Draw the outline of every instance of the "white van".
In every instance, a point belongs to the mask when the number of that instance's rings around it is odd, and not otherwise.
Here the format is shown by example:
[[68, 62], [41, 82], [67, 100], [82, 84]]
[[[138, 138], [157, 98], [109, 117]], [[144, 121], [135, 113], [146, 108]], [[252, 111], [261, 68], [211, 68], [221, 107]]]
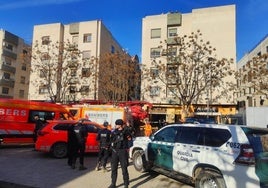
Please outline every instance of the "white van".
[[226, 188], [243, 188], [268, 187], [268, 129], [262, 128], [254, 128], [245, 126], [210, 124], [174, 124], [164, 127], [158, 131], [149, 138], [143, 137], [137, 137], [134, 141], [133, 145], [130, 149], [130, 157], [132, 158], [135, 169], [139, 171], [145, 171], [152, 170], [181, 181], [187, 182], [193, 185], [197, 188], [211, 187]]

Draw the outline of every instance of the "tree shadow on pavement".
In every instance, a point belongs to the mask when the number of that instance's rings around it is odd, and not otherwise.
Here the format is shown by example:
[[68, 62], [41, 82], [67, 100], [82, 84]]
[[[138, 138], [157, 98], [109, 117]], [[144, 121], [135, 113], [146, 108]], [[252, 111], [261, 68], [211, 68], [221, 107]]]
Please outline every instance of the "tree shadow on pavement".
[[[130, 183], [133, 182], [137, 181], [137, 180], [145, 178], [144, 180], [140, 181], [136, 184], [130, 187], [135, 188], [136, 188], [153, 179], [157, 177], [159, 174], [155, 172], [151, 171], [146, 173], [145, 173], [140, 176], [136, 178], [130, 179]], [[121, 185], [120, 185], [118, 186], [123, 186]]]

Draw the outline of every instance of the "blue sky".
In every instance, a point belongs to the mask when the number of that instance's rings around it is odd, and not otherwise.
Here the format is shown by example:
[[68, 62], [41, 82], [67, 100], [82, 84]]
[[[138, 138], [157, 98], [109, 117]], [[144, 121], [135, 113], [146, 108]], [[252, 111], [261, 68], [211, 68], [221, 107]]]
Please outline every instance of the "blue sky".
[[236, 31], [237, 53], [238, 61], [245, 53], [249, 51], [268, 34], [268, 0], [0, 0], [0, 28], [4, 29], [26, 40], [31, 43], [32, 38], [33, 26], [41, 24], [56, 23], [70, 24], [74, 22], [87, 21], [99, 19], [103, 21], [106, 26], [121, 45], [125, 49], [132, 55], [141, 56], [141, 46], [142, 18], [148, 15], [153, 15], [175, 11], [183, 13], [190, 13], [192, 9], [234, 4], [236, 5]]

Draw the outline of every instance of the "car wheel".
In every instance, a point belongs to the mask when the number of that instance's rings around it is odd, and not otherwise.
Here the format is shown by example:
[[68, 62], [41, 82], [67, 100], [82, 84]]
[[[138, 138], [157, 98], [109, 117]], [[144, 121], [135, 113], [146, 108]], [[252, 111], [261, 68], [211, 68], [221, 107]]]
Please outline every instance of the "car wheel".
[[67, 156], [67, 144], [65, 143], [58, 143], [54, 144], [54, 145], [52, 149], [52, 153], [53, 157], [58, 158], [63, 158]]
[[226, 188], [226, 186], [222, 175], [221, 174], [214, 171], [210, 171], [206, 170], [207, 171], [201, 170], [197, 176], [195, 183], [195, 188]]
[[147, 171], [145, 162], [145, 156], [143, 151], [141, 150], [137, 150], [139, 151], [135, 151], [133, 155], [133, 164], [135, 169], [140, 172], [144, 172]]

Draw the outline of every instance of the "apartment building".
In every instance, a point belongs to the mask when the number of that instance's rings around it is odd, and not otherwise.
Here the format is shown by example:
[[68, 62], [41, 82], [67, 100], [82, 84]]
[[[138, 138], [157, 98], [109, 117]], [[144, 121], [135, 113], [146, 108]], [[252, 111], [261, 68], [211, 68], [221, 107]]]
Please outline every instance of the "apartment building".
[[[115, 56], [122, 53], [126, 61], [135, 65], [135, 68], [139, 69], [139, 61], [138, 59], [127, 54], [105, 26], [101, 20], [96, 20], [67, 24], [57, 23], [39, 25], [35, 25], [33, 33], [33, 45], [39, 45], [38, 50], [33, 48], [33, 55], [36, 51], [40, 51], [43, 56], [41, 59], [41, 63], [47, 63], [52, 66], [52, 56], [60, 57], [56, 61], [56, 66], [60, 65], [62, 72], [56, 73], [58, 81], [60, 76], [61, 82], [60, 86], [56, 83], [52, 83], [51, 79], [44, 81], [44, 73], [47, 77], [48, 72], [53, 74], [53, 68], [49, 69], [45, 69], [45, 67], [40, 67], [31, 73], [29, 95], [29, 99], [36, 100], [50, 100], [55, 95], [59, 100], [64, 102], [88, 99], [93, 100], [108, 100], [104, 97], [105, 93], [109, 93], [109, 100], [117, 101], [128, 100], [127, 98], [138, 99], [139, 94], [133, 92], [133, 88], [138, 87], [139, 82], [135, 82], [135, 80], [116, 80], [117, 89], [112, 89], [106, 85], [108, 84], [112, 85], [115, 81], [116, 74], [105, 80], [104, 79], [108, 73], [104, 70], [111, 68], [104, 62], [112, 60], [105, 60], [105, 54], [111, 54]], [[36, 59], [32, 59], [32, 67], [38, 67], [39, 62]], [[51, 49], [52, 44], [62, 44], [58, 47]], [[132, 71], [127, 79], [137, 71]], [[70, 68], [70, 74], [69, 74], [67, 69], [63, 69], [66, 67]], [[55, 94], [53, 94], [48, 90], [53, 90]], [[68, 73], [70, 77], [65, 77]], [[121, 88], [122, 84], [126, 87]], [[67, 57], [67, 52], [70, 55]]]
[[[159, 46], [167, 45], [166, 49], [170, 44], [176, 48], [174, 37], [190, 36], [192, 32], [196, 33], [200, 31], [203, 41], [209, 41], [211, 46], [216, 48], [216, 58], [219, 60], [223, 58], [234, 60], [231, 66], [231, 70], [235, 71], [236, 67], [236, 9], [235, 5], [228, 5], [224, 6], [194, 9], [189, 13], [170, 12], [157, 15], [150, 15], [143, 18], [142, 23], [142, 57], [141, 61], [144, 66], [148, 68], [149, 67], [153, 74], [158, 74], [154, 67], [153, 61], [158, 62], [167, 66], [171, 63], [167, 61], [167, 55], [163, 57], [163, 51], [159, 50]], [[158, 121], [164, 120], [167, 122], [176, 122], [185, 120], [185, 114], [180, 100], [173, 94], [176, 89], [172, 92], [172, 87], [167, 87], [168, 81], [142, 79], [141, 88], [141, 99], [153, 103], [155, 107], [150, 110], [150, 119], [157, 124]], [[193, 105], [195, 110], [191, 109], [190, 110], [191, 115], [200, 116], [212, 122], [221, 122], [221, 117], [236, 113], [236, 103], [232, 92], [228, 93], [223, 86], [218, 90], [210, 89], [203, 93]], [[233, 75], [224, 79], [224, 83], [231, 82], [236, 83]], [[228, 96], [219, 98], [214, 96], [220, 96], [221, 91], [226, 91]], [[168, 53], [176, 54], [176, 52], [172, 51]]]
[[27, 99], [28, 95], [30, 68], [30, 61], [24, 58], [27, 54], [29, 49], [29, 45], [21, 38], [5, 30], [0, 29], [0, 54], [1, 52], [0, 60], [1, 64], [0, 73], [0, 97], [2, 98], [25, 99]]
[[[184, 13], [182, 14], [177, 12], [148, 16], [144, 17], [142, 21], [142, 64], [148, 67], [152, 66], [152, 62], [155, 57], [156, 50], [160, 44], [163, 45], [164, 41], [171, 42], [173, 37], [188, 35], [199, 30], [202, 34], [202, 39], [205, 41], [209, 41], [211, 45], [216, 48], [216, 54], [218, 59], [225, 58], [235, 60], [231, 68], [235, 71], [236, 53], [236, 24], [235, 5], [229, 5], [227, 6], [211, 7], [209, 8], [193, 9], [191, 13]], [[172, 96], [169, 96], [169, 92], [156, 92], [165, 90], [166, 85], [159, 82], [155, 85], [159, 89], [155, 90], [153, 85], [151, 85], [151, 90], [146, 89], [151, 83], [147, 82], [147, 80], [142, 80], [141, 91], [146, 91], [141, 94], [141, 98], [149, 102], [168, 104]], [[217, 104], [231, 104], [235, 101], [226, 101], [225, 98], [216, 101]], [[162, 57], [160, 52], [158, 52], [159, 57], [155, 59], [157, 61], [166, 62], [166, 57]], [[233, 79], [230, 77], [229, 81]]]
[[[262, 59], [260, 58], [265, 54], [268, 55], [268, 35], [267, 35], [246, 54], [238, 61], [237, 66], [237, 71], [241, 74], [241, 78], [246, 78], [244, 79], [238, 79], [238, 87], [239, 89], [237, 95], [238, 104], [241, 109], [245, 109], [247, 107], [251, 107], [268, 106], [268, 94], [267, 81], [268, 83], [266, 72], [258, 74], [258, 71], [262, 71], [260, 69], [256, 72], [256, 68], [264, 66], [267, 70], [267, 57]], [[257, 63], [263, 60], [264, 63]], [[263, 80], [264, 84], [261, 83]]]

